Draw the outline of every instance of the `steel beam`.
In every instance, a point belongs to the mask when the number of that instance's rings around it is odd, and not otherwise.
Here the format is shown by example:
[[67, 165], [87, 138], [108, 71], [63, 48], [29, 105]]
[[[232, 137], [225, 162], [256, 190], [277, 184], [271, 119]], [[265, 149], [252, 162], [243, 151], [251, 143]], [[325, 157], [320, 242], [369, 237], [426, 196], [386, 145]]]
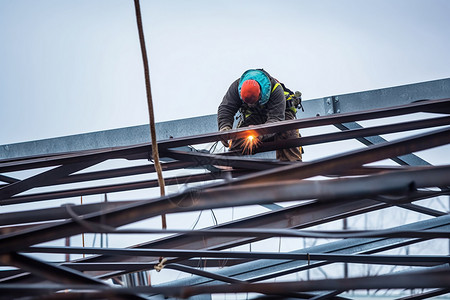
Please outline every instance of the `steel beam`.
[[[359, 263], [395, 265], [408, 265], [431, 266], [450, 263], [450, 256], [434, 255], [375, 255], [353, 254], [306, 253], [284, 253], [262, 252], [227, 251], [201, 250], [145, 249], [96, 248], [90, 247], [31, 247], [21, 251], [29, 253], [59, 253], [82, 254], [95, 254], [116, 256], [120, 256], [124, 255], [129, 256], [166, 257], [177, 257], [186, 259], [195, 257], [212, 258], [224, 258], [260, 259], [281, 260], [298, 260], [314, 262], [318, 261], [337, 262]], [[439, 237], [450, 238], [450, 234], [448, 230], [444, 236], [440, 235]]]
[[[355, 127], [350, 130], [346, 130], [341, 132], [336, 132], [290, 139], [286, 140], [281, 140], [276, 142], [269, 142], [263, 143], [259, 148], [255, 149], [255, 153], [292, 147], [313, 145], [331, 142], [346, 140], [355, 138], [364, 142], [366, 135], [370, 137], [375, 135], [400, 132], [427, 128], [427, 129], [439, 126], [450, 125], [450, 117], [439, 117], [441, 118], [436, 118], [399, 123], [387, 125], [383, 125], [366, 128], [359, 127]], [[418, 158], [414, 160], [410, 160], [412, 166], [431, 165]], [[372, 143], [364, 143], [368, 146], [382, 143], [387, 141], [383, 139], [371, 139]], [[348, 127], [344, 127], [340, 124], [333, 124], [341, 130]], [[404, 163], [400, 165], [406, 165]]]
[[394, 300], [419, 300], [426, 299], [430, 298], [435, 297], [449, 293], [450, 293], [450, 289], [448, 288], [445, 288], [441, 289], [437, 289], [421, 293], [404, 297], [398, 298]]
[[[399, 157], [391, 158], [392, 160], [401, 165], [419, 166], [423, 166], [430, 165], [428, 162], [413, 154], [408, 154]], [[364, 137], [355, 138], [359, 141], [365, 145], [368, 146], [375, 144], [378, 144], [387, 142], [385, 139], [379, 136], [380, 134], [384, 134], [387, 132], [381, 132], [373, 134], [368, 134]], [[334, 124], [337, 128], [344, 131], [363, 130], [362, 126], [355, 122], [348, 122], [350, 123], [338, 124]], [[426, 126], [423, 128], [427, 128]]]
[[[253, 126], [251, 130], [260, 135], [307, 127], [321, 126], [369, 119], [401, 115], [424, 111], [432, 109], [439, 110], [444, 110], [446, 106], [450, 103], [450, 98], [438, 100], [421, 102], [408, 105], [355, 113], [342, 114], [305, 119], [291, 120], [284, 121], [268, 124]], [[127, 147], [118, 147], [106, 150], [86, 151], [85, 154], [67, 154], [57, 155], [43, 159], [36, 158], [32, 159], [0, 160], [0, 172], [8, 172], [26, 169], [69, 163], [80, 160], [84, 161], [101, 157], [104, 159], [118, 158], [141, 159], [151, 158], [151, 154], [150, 143]], [[218, 141], [222, 139], [233, 139], [247, 136], [247, 128], [242, 129], [236, 129], [225, 132], [218, 132], [200, 135], [192, 137], [171, 139], [158, 142], [158, 147], [162, 150], [196, 144]]]
[[[297, 261], [262, 261], [259, 260], [227, 268], [217, 272], [221, 275], [254, 282], [269, 279], [281, 275], [280, 273], [287, 274], [298, 271], [299, 266], [307, 266], [311, 267], [311, 260]], [[395, 244], [405, 242], [407, 239], [396, 239], [374, 238], [372, 239], [348, 239], [311, 247], [291, 252], [292, 253], [323, 253], [352, 254], [361, 253], [368, 250], [382, 251], [382, 247], [388, 245], [396, 248]], [[446, 216], [438, 217], [433, 219], [400, 226], [389, 230], [416, 230], [439, 229], [450, 230], [450, 216]], [[164, 284], [161, 286], [179, 285], [186, 286], [208, 284], [213, 282], [196, 276], [191, 278], [178, 280]], [[267, 272], [271, 275], [266, 276]]]
[[[70, 289], [72, 294], [79, 297], [88, 298], [86, 290], [90, 291], [91, 296], [98, 298], [109, 298], [126, 294], [127, 293], [135, 293], [147, 295], [160, 294], [169, 297], [186, 298], [202, 294], [233, 293], [245, 293], [249, 292], [270, 295], [283, 295], [294, 292], [307, 292], [337, 290], [381, 289], [437, 288], [450, 288], [450, 273], [448, 269], [411, 272], [407, 272], [400, 274], [360, 277], [345, 279], [333, 279], [302, 281], [300, 285], [298, 281], [269, 283], [246, 283], [222, 284], [203, 286], [181, 286], [161, 287], [149, 286], [127, 287], [112, 287], [85, 285], [65, 285], [61, 286], [43, 285], [36, 286], [24, 285], [0, 285], [0, 292], [23, 295], [48, 293], [55, 292], [62, 289]], [[416, 278], [420, 278], [419, 282]]]
[[339, 154], [321, 159], [315, 161], [304, 165], [292, 165], [278, 168], [274, 170], [262, 171], [255, 175], [244, 176], [240, 179], [239, 184], [246, 183], [271, 182], [278, 180], [284, 180], [293, 178], [300, 179], [308, 178], [314, 176], [338, 172], [342, 170], [361, 166], [365, 164], [404, 154], [431, 148], [450, 143], [450, 127], [430, 132], [382, 144], [370, 146], [362, 150], [355, 150], [343, 154]]
[[37, 186], [44, 180], [51, 182], [57, 179], [92, 166], [102, 162], [102, 160], [92, 160], [87, 162], [79, 162], [60, 166], [42, 173], [20, 181], [12, 183], [0, 189], [0, 203], [2, 199], [10, 198], [15, 195], [33, 188]]
[[69, 268], [43, 262], [39, 260], [17, 253], [0, 254], [0, 261], [5, 265], [12, 265], [31, 272], [36, 275], [42, 276], [44, 278], [57, 283], [76, 284], [106, 285], [106, 283], [100, 280], [87, 276], [82, 273]]
[[[352, 202], [337, 204], [313, 203], [308, 205], [301, 205], [297, 207], [286, 209], [283, 211], [262, 215], [261, 222], [258, 221], [259, 217], [252, 218], [248, 220], [237, 221], [232, 223], [233, 227], [241, 228], [246, 228], [258, 226], [263, 228], [284, 227], [305, 228], [311, 226], [322, 224], [335, 220], [371, 211], [385, 207], [381, 204], [373, 206], [370, 200]], [[231, 240], [218, 237], [207, 238], [203, 237], [197, 243], [194, 237], [187, 235], [171, 237], [143, 245], [139, 248], [182, 248], [197, 249], [201, 247], [208, 249], [225, 249], [238, 246], [242, 244], [255, 242], [260, 239], [246, 239], [242, 240], [236, 239]], [[109, 256], [104, 257], [99, 257], [88, 260], [90, 261], [109, 261]], [[226, 228], [230, 226], [226, 224], [222, 226], [216, 228]], [[349, 209], [344, 213], [346, 205]], [[171, 259], [169, 262], [180, 261]], [[406, 242], [405, 245], [411, 242]]]
[[[349, 197], [353, 199], [363, 198], [369, 195], [376, 195], [382, 193], [403, 193], [411, 191], [411, 183], [414, 183], [414, 188], [450, 185], [449, 179], [440, 173], [448, 174], [448, 167], [436, 167], [432, 170], [398, 172], [382, 175], [375, 175], [370, 177], [311, 182], [301, 182], [295, 181], [290, 183], [270, 185], [266, 183], [254, 186], [244, 185], [210, 189], [206, 188], [201, 191], [187, 191], [178, 195], [162, 197], [158, 200], [152, 200], [142, 201], [102, 213], [93, 213], [83, 217], [83, 222], [87, 221], [96, 223], [107, 222], [105, 225], [116, 227], [165, 213], [223, 207], [248, 205], [305, 199], [336, 200]], [[42, 242], [89, 231], [79, 220], [74, 219], [61, 222], [55, 225], [45, 226], [30, 229], [24, 233], [17, 232], [5, 237], [0, 237], [3, 246], [0, 251], [7, 252]], [[379, 183], [381, 179], [383, 185], [373, 188], [375, 182]], [[323, 186], [322, 190], [317, 190], [318, 186]], [[351, 188], [345, 187], [346, 182]], [[214, 198], [214, 202], [209, 200]]]
[[[175, 195], [128, 204], [103, 212], [94, 212], [80, 217], [68, 207], [72, 219], [53, 224], [48, 224], [26, 229], [0, 238], [4, 253], [56, 238], [62, 234], [66, 236], [88, 231], [100, 231], [132, 222], [165, 212], [174, 212], [240, 205], [257, 204], [304, 199], [318, 199], [329, 205], [329, 218], [324, 220], [315, 215], [310, 220], [309, 224], [320, 223], [388, 205], [359, 199], [372, 196], [375, 200], [385, 200], [379, 194], [404, 194], [405, 198], [395, 202], [388, 201], [390, 205], [405, 205], [403, 201], [420, 193], [413, 192], [418, 188], [441, 187], [450, 186], [447, 178], [448, 166], [405, 170], [353, 179], [326, 180], [321, 183], [313, 181], [308, 182], [300, 180], [318, 175], [341, 174], [351, 169], [361, 169], [364, 164], [396, 155], [409, 153], [449, 143], [450, 127], [440, 130], [355, 151], [304, 164], [291, 164], [264, 171], [219, 183], [210, 184]], [[54, 164], [58, 162], [64, 165], [114, 158], [139, 159], [150, 157], [149, 148], [147, 144], [130, 147], [119, 147], [115, 149], [66, 154], [29, 159], [16, 159], [0, 162], [3, 171]], [[349, 115], [328, 116], [292, 122], [281, 122], [277, 125], [257, 128], [261, 132], [279, 132], [291, 127], [314, 126], [353, 119], [385, 116], [394, 113], [410, 113], [414, 111], [425, 111], [449, 113], [448, 106], [450, 100], [446, 99], [394, 108], [390, 112], [386, 109]], [[220, 272], [214, 275], [223, 279], [240, 281], [245, 280], [255, 282], [322, 265], [332, 260], [317, 260], [311, 265], [304, 264], [305, 256], [299, 262], [287, 261], [263, 263], [272, 258], [268, 257], [262, 261], [253, 261], [230, 267], [225, 271], [245, 270], [236, 277], [233, 273], [228, 274]], [[410, 236], [414, 235], [420, 239], [366, 238], [372, 233], [366, 232], [365, 242], [359, 243], [352, 239], [345, 241], [352, 243], [351, 247], [330, 243], [317, 254], [306, 248], [311, 262], [311, 254], [326, 255], [343, 260], [346, 253], [374, 253], [420, 241], [431, 236], [414, 230], [409, 232]], [[216, 233], [217, 236], [207, 238], [216, 241], [214, 245], [201, 245], [196, 241], [185, 243], [191, 234], [183, 234], [165, 240], [172, 240], [174, 245], [186, 244], [199, 248], [223, 248], [269, 236], [276, 232], [253, 230], [208, 231], [204, 236]], [[218, 133], [213, 136], [199, 136], [172, 139], [161, 143], [163, 151], [180, 154], [180, 166], [187, 160], [199, 160], [193, 164], [206, 164], [216, 159], [213, 155], [173, 152], [172, 148], [188, 143], [193, 144], [223, 138], [223, 133]], [[1, 188], [12, 196], [31, 187], [50, 185], [44, 177], [25, 179], [22, 184], [11, 183]], [[448, 117], [409, 123], [410, 128], [434, 126]], [[365, 129], [350, 134], [357, 135], [383, 130], [401, 130], [401, 125]], [[410, 209], [438, 216], [442, 213], [413, 205], [405, 204]], [[178, 254], [177, 258], [169, 260], [169, 265], [186, 257], [179, 253], [153, 248], [162, 251], [167, 256]], [[64, 175], [58, 179], [49, 177], [55, 184], [58, 180], [67, 182], [83, 179]], [[349, 255], [354, 260], [368, 263], [369, 256]], [[99, 178], [106, 173], [93, 172], [82, 178]], [[448, 234], [448, 227], [441, 227], [434, 237]], [[400, 262], [408, 264], [423, 264], [419, 257], [409, 257], [413, 262]], [[228, 133], [235, 137], [245, 134], [245, 130], [236, 130]], [[335, 201], [339, 201], [341, 206], [348, 205], [346, 210], [336, 210]], [[252, 268], [253, 264], [264, 264], [252, 270], [261, 274], [249, 274], [248, 270]], [[192, 255], [206, 255], [201, 251], [186, 250]], [[310, 137], [310, 142], [324, 141], [323, 137]], [[359, 210], [350, 207], [355, 203], [363, 205]], [[129, 169], [116, 171], [117, 173], [138, 171]], [[185, 207], [173, 207], [171, 201]], [[209, 251], [213, 255], [224, 255], [217, 252]], [[271, 185], [274, 178], [278, 180], [276, 185]], [[300, 227], [309, 223], [302, 220]], [[234, 282], [232, 286], [239, 286], [240, 282]], [[98, 262], [109, 257], [99, 257]], [[256, 161], [249, 161], [252, 168]], [[262, 218], [259, 222], [264, 223], [267, 218]], [[443, 221], [444, 216], [434, 219]], [[232, 157], [233, 163], [240, 160]], [[333, 195], [329, 190], [338, 191]], [[342, 133], [341, 138], [350, 133]], [[225, 234], [233, 234], [229, 239]], [[443, 258], [434, 255], [433, 259]], [[33, 235], [42, 235], [36, 239]], [[285, 253], [291, 255], [301, 253]], [[213, 277], [205, 273], [205, 277]], [[330, 138], [336, 138], [340, 133]]]
[[[149, 140], [149, 125], [131, 127], [77, 135], [61, 138], [56, 138], [37, 141], [5, 145], [0, 145], [0, 159], [10, 159], [16, 157], [47, 154], [51, 151], [59, 153], [123, 146], [142, 144]], [[406, 104], [422, 99], [440, 99], [450, 97], [450, 78], [376, 90], [333, 96], [341, 113], [345, 113]], [[156, 123], [156, 136], [161, 140], [183, 136], [197, 135], [217, 131], [217, 115], [204, 116], [160, 123]], [[298, 112], [297, 117], [301, 119], [314, 117], [318, 115], [325, 116], [329, 108], [327, 101], [329, 97], [302, 101], [306, 112]]]
[[[447, 268], [446, 270], [413, 272], [401, 274], [375, 276], [359, 277], [344, 279], [331, 279], [296, 282], [260, 283], [249, 284], [215, 285], [185, 287], [177, 286], [172, 286], [174, 294], [170, 294], [170, 296], [180, 296], [187, 297], [198, 294], [209, 293], [229, 293], [250, 292], [279, 295], [288, 292], [299, 292], [318, 291], [341, 290], [374, 289], [383, 289], [396, 288], [400, 289], [409, 288], [439, 288], [441, 287], [450, 288], [450, 273]], [[419, 283], [416, 278], [420, 278]], [[181, 291], [176, 292], [177, 288]]]
[[[311, 144], [314, 140], [317, 142], [325, 142], [340, 140], [342, 135], [345, 138], [353, 138], [358, 136], [379, 134], [389, 132], [394, 132], [399, 130], [416, 129], [418, 128], [450, 124], [450, 117], [443, 117], [430, 120], [424, 120], [409, 122], [402, 124], [380, 126], [375, 128], [368, 128], [342, 132], [318, 136], [320, 138], [309, 137], [297, 139], [289, 140], [285, 146], [282, 142], [278, 147], [288, 147]], [[287, 165], [276, 161], [262, 161], [239, 158], [230, 159], [217, 156], [200, 153], [189, 153], [171, 150], [166, 152], [170, 157], [181, 160], [188, 160], [198, 165], [216, 164], [244, 168], [250, 168], [265, 169], [272, 168], [276, 166]], [[152, 170], [154, 166], [139, 166], [141, 167], [127, 168], [118, 172], [97, 172], [92, 175], [87, 174], [76, 175], [72, 181], [69, 177], [58, 180], [56, 183], [61, 183], [78, 182], [84, 179], [99, 179], [100, 174], [105, 174], [107, 178], [142, 172], [144, 170]], [[67, 197], [83, 195], [87, 195], [95, 193], [95, 189], [91, 188], [90, 190], [80, 190], [74, 193], [70, 193], [66, 196], [58, 193], [55, 195], [48, 194], [49, 199], [55, 199], [59, 197]], [[27, 199], [17, 199], [11, 203], [22, 203], [16, 201], [30, 201], [28, 195]], [[112, 188], [106, 192], [117, 191], [121, 191], [122, 189], [116, 189]], [[46, 195], [39, 195], [38, 199], [45, 199]], [[36, 185], [38, 186], [49, 185], [47, 182]], [[153, 187], [153, 185], [144, 185], [144, 187]], [[339, 136], [336, 138], [332, 137]]]
[[[0, 200], [0, 205], [8, 205], [33, 202], [38, 201], [43, 201], [66, 198], [109, 193], [157, 187], [159, 186], [158, 180], [146, 180], [144, 181], [132, 182], [83, 188], [51, 192], [30, 194], [8, 198]], [[167, 178], [164, 179], [166, 186], [188, 183], [202, 182], [212, 180], [222, 179], [226, 176], [225, 173], [207, 173], [205, 174], [189, 175], [177, 177]]]

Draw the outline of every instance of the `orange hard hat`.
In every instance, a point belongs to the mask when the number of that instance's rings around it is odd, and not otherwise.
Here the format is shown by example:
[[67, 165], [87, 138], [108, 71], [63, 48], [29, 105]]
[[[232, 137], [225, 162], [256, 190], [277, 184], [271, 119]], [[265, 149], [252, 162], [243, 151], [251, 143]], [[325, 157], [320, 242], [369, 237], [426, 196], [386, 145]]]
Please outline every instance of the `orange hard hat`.
[[260, 87], [257, 81], [252, 79], [247, 79], [249, 80], [244, 81], [241, 87], [240, 95], [242, 100], [246, 103], [249, 104], [253, 104], [257, 102], [259, 100], [260, 96]]

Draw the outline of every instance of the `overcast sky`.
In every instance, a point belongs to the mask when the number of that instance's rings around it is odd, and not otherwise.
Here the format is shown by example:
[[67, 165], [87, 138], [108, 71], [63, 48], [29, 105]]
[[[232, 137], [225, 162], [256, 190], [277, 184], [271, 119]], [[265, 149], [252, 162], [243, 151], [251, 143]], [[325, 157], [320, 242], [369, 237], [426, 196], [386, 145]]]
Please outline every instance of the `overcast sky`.
[[[150, 70], [156, 121], [162, 121], [214, 114], [229, 84], [249, 68], [263, 68], [293, 89], [302, 91], [305, 99], [310, 99], [445, 78], [450, 77], [450, 0], [398, 0], [234, 1], [158, 1], [140, 0], [150, 64]], [[0, 0], [0, 118], [2, 122], [0, 133], [0, 144], [5, 144], [144, 124], [148, 124], [148, 116], [142, 62], [132, 0]]]

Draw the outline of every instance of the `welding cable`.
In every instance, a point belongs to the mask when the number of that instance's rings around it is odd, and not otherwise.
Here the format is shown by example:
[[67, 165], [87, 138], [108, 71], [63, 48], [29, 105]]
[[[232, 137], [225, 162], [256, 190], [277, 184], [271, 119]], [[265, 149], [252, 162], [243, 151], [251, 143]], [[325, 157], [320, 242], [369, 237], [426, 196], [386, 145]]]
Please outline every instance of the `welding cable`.
[[[149, 68], [147, 54], [143, 29], [141, 13], [139, 0], [134, 0], [137, 24], [143, 62], [145, 78], [146, 91], [148, 107], [150, 123], [150, 130], [152, 150], [152, 156], [154, 161], [155, 169], [157, 173], [158, 180], [160, 191], [161, 196], [165, 196], [165, 188], [164, 179], [162, 173], [162, 169], [160, 164], [159, 155], [156, 137], [155, 124], [153, 106], [151, 90]], [[162, 228], [165, 229], [167, 228], [166, 216], [163, 214], [161, 215], [162, 221]]]

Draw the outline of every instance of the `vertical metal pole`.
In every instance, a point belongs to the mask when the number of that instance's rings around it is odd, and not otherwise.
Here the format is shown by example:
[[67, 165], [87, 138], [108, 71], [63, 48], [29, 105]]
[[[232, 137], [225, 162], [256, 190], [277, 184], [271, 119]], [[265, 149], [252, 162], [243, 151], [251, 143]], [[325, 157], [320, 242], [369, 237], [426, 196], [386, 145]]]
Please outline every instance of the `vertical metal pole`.
[[[105, 242], [106, 248], [109, 248], [108, 235], [108, 233], [105, 233]], [[106, 203], [108, 202], [107, 195], [105, 192], [104, 197], [104, 202]]]
[[[70, 237], [66, 237], [65, 240], [65, 245], [66, 247], [70, 247]], [[65, 261], [68, 262], [70, 261], [70, 255], [71, 254], [67, 253], [65, 255]]]
[[[344, 263], [344, 278], [348, 278], [348, 264], [346, 263]], [[349, 219], [345, 218], [343, 220], [343, 229], [344, 231], [348, 229], [348, 220]]]
[[[82, 246], [84, 249], [85, 245], [85, 242], [84, 231], [82, 234]], [[81, 197], [80, 195], [80, 202], [82, 206], [83, 204], [82, 195]], [[83, 258], [85, 258], [85, 254], [83, 252]]]

